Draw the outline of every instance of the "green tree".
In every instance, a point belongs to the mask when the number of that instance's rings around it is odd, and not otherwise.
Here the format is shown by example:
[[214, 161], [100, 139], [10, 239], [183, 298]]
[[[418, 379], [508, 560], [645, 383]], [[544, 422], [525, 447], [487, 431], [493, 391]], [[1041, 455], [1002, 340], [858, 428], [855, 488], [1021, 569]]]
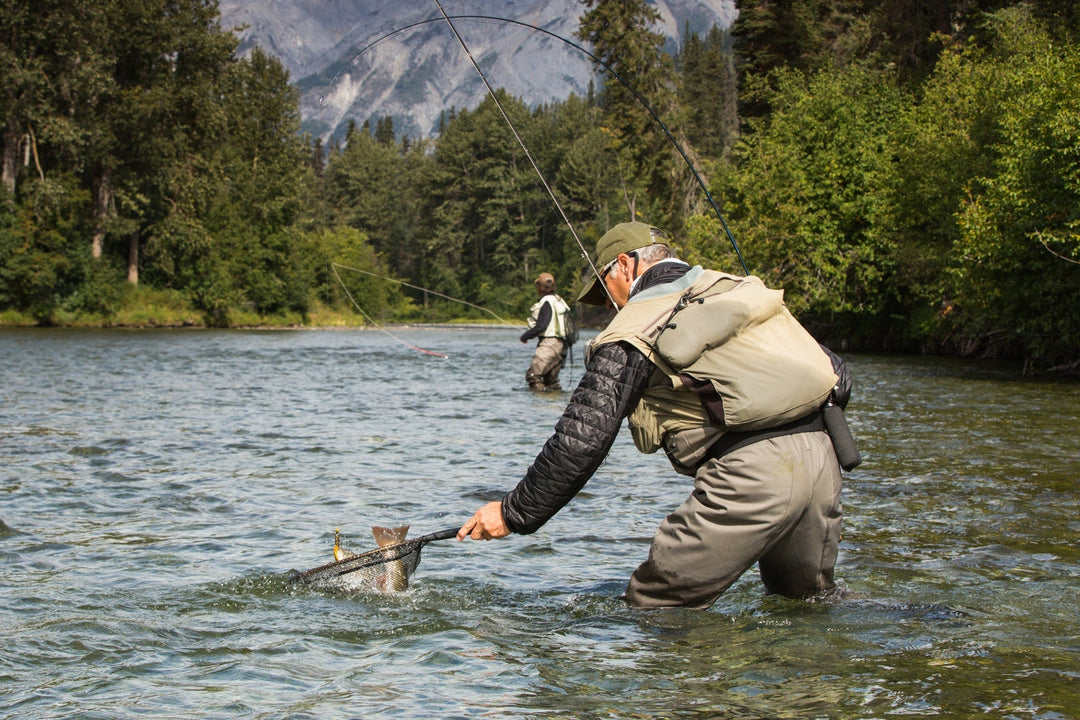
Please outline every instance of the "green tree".
[[333, 158], [326, 172], [326, 187], [332, 202], [338, 213], [336, 222], [356, 228], [374, 238], [386, 238], [394, 214], [393, 209], [399, 198], [396, 193], [398, 189], [392, 181], [397, 169], [398, 159], [397, 147], [376, 140], [368, 131], [361, 129], [347, 134], [348, 142], [338, 157]]
[[[769, 101], [774, 109], [768, 125], [741, 141], [736, 151], [737, 169], [725, 177], [724, 195], [732, 199], [733, 223], [739, 230], [740, 245], [749, 264], [772, 285], [785, 288], [787, 304], [819, 325], [843, 321], [849, 329], [855, 329], [855, 318], [878, 316], [889, 307], [892, 256], [890, 239], [881, 220], [888, 210], [888, 182], [892, 172], [891, 126], [906, 101], [891, 76], [863, 68], [851, 67], [807, 76], [791, 70], [777, 72], [778, 89]], [[692, 248], [698, 256], [730, 264], [727, 245], [715, 241]]]
[[983, 191], [982, 179], [993, 174], [993, 157], [1003, 140], [999, 119], [1001, 108], [1011, 100], [995, 66], [975, 59], [985, 57], [985, 51], [973, 45], [964, 50], [962, 45], [941, 55], [920, 96], [896, 117], [895, 171], [890, 183], [891, 201], [887, 226], [892, 229], [898, 276], [905, 281], [896, 283], [897, 314], [906, 317], [909, 327], [906, 336], [928, 339], [952, 334], [947, 331], [939, 334], [940, 313], [949, 311], [955, 291], [947, 274], [961, 232], [956, 218], [967, 198]]
[[394, 318], [407, 318], [414, 310], [412, 302], [403, 294], [399, 282], [363, 233], [353, 228], [339, 226], [307, 234], [304, 244], [309, 248], [312, 256], [321, 261], [313, 294], [331, 306], [356, 312], [365, 318], [379, 322]]
[[243, 295], [232, 281], [209, 216], [225, 180], [218, 150], [230, 124], [227, 103], [237, 39], [218, 28], [216, 4], [190, 0], [178, 3], [144, 0], [126, 5], [116, 18], [119, 27], [130, 27], [126, 34], [119, 33], [116, 70], [117, 108], [110, 128], [117, 141], [112, 176], [119, 230], [111, 235], [125, 244], [130, 268], [137, 267], [157, 286], [185, 291], [212, 322], [226, 322], [228, 308], [241, 303]]
[[353, 227], [365, 234], [376, 251], [399, 272], [414, 281], [420, 281], [423, 265], [423, 228], [429, 225], [424, 218], [426, 194], [430, 188], [429, 178], [434, 161], [430, 156], [428, 142], [410, 142], [404, 139], [397, 146], [391, 141], [379, 141], [368, 132], [354, 129], [348, 136], [351, 140], [340, 153], [331, 157], [321, 185], [332, 208], [336, 224]]
[[694, 34], [689, 36], [679, 56], [680, 81], [679, 96], [686, 115], [686, 134], [689, 141], [706, 156], [714, 158], [725, 158], [738, 135], [737, 92], [734, 59], [730, 33], [715, 25], [703, 39]]
[[[514, 139], [494, 102], [488, 97], [473, 112], [461, 111], [449, 120], [436, 148], [432, 180], [430, 215], [433, 229], [425, 254], [428, 265], [424, 270], [425, 286], [457, 297], [470, 293], [472, 297], [514, 272], [520, 265], [534, 238], [534, 229], [528, 222], [529, 210], [545, 202], [531, 166]], [[531, 115], [523, 103], [499, 90], [500, 102], [517, 128], [525, 127]]]
[[[857, 62], [869, 62], [878, 68], [893, 68], [902, 84], [915, 89], [930, 74], [945, 43], [977, 38], [982, 17], [1003, 7], [1018, 4], [1012, 0], [741, 0], [733, 29], [738, 57], [741, 110], [743, 118], [768, 116], [768, 91], [775, 88], [773, 71], [786, 68], [812, 73]], [[1065, 0], [1039, 0], [1033, 4], [1041, 7], [1043, 12], [1060, 17], [1067, 13]]]
[[[31, 183], [21, 192], [24, 202], [16, 203], [6, 191], [0, 193], [0, 308], [23, 310], [43, 324], [51, 323], [57, 311], [67, 308], [78, 309], [81, 291], [90, 274], [89, 246], [79, 241], [86, 231], [86, 214], [80, 211], [88, 202], [88, 194], [78, 186], [77, 178], [70, 174], [58, 175], [56, 179]], [[98, 298], [103, 305], [106, 299]]]
[[1005, 101], [997, 106], [999, 139], [990, 149], [991, 163], [972, 182], [959, 215], [959, 232], [952, 271], [955, 311], [947, 316], [947, 324], [967, 340], [966, 352], [1021, 355], [1040, 364], [1077, 362], [1080, 351], [1080, 237], [1080, 87], [1080, 50], [1075, 45], [1062, 47], [1053, 42], [1051, 31], [1030, 20], [1023, 9], [1009, 9], [994, 16], [994, 53], [989, 57], [973, 56], [967, 60], [982, 66], [995, 80]]
[[874, 4], [865, 0], [742, 0], [739, 4], [739, 12], [732, 29], [738, 54], [739, 82], [742, 117], [761, 117], [769, 114], [768, 94], [775, 88], [774, 73], [783, 68], [809, 73], [841, 66], [853, 58], [859, 34], [851, 32], [866, 15], [867, 8]]
[[598, 106], [572, 95], [561, 105], [551, 110], [550, 115], [554, 129], [551, 149], [557, 154], [553, 159], [555, 169], [555, 186], [564, 199], [564, 207], [574, 222], [598, 221], [606, 227], [615, 224], [611, 219], [611, 203], [621, 204], [612, 191], [618, 185], [617, 162], [611, 149], [603, 125], [603, 112]]
[[[98, 113], [86, 112], [111, 84], [112, 64], [108, 50], [112, 29], [109, 7], [47, 0], [37, 4], [8, 3], [0, 17], [0, 59], [6, 70], [0, 74], [0, 92], [8, 102], [0, 104], [5, 130], [2, 138], [4, 184], [17, 203], [15, 210], [26, 222], [20, 258], [33, 257], [57, 271], [52, 295], [52, 308], [103, 307], [109, 303], [103, 287], [89, 293], [80, 289], [84, 283], [97, 283], [100, 274], [87, 259], [100, 256], [101, 226], [90, 222], [91, 213], [101, 207], [99, 187], [89, 182], [95, 157], [101, 149], [104, 122]], [[14, 306], [34, 306], [33, 313], [44, 321], [48, 315], [39, 295], [21, 302], [16, 294]], [[43, 240], [47, 237], [56, 238], [47, 222], [62, 223], [65, 229], [64, 243]], [[86, 252], [74, 249], [77, 242], [87, 242]], [[10, 267], [13, 282], [19, 272]]]
[[281, 63], [256, 47], [249, 59], [232, 65], [230, 74], [224, 79], [226, 122], [219, 145], [214, 149], [213, 162], [221, 169], [214, 175], [218, 187], [205, 212], [207, 227], [220, 247], [228, 273], [243, 298], [260, 314], [277, 313], [289, 310], [306, 311], [315, 262], [301, 236], [291, 231], [301, 216], [308, 179], [306, 139], [299, 134], [300, 122], [297, 93]]
[[673, 152], [651, 118], [627, 87], [642, 97], [660, 118], [669, 120], [678, 115], [675, 90], [670, 81], [674, 75], [672, 58], [662, 52], [665, 37], [653, 28], [661, 14], [645, 0], [581, 0], [588, 10], [580, 19], [578, 37], [592, 45], [594, 55], [620, 78], [621, 82], [608, 72], [605, 78], [601, 100], [609, 142], [616, 153], [619, 184], [626, 211], [625, 219], [647, 218], [651, 222], [671, 226], [678, 222], [674, 208], [676, 191], [672, 179], [674, 161]]
[[392, 117], [387, 116], [383, 118], [378, 119], [374, 136], [375, 140], [380, 143], [389, 146], [394, 146], [396, 139]]

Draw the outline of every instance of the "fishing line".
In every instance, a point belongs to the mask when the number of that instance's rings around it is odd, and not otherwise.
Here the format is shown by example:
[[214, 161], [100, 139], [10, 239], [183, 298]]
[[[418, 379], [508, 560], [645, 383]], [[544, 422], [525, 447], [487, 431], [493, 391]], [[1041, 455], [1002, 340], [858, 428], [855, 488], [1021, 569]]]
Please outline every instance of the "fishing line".
[[464, 40], [442, 6], [440, 0], [433, 0], [453, 33], [470, 62], [473, 66], [518, 143], [522, 149], [563, 220], [581, 250], [582, 256], [600, 281], [599, 284], [614, 305], [614, 301], [602, 280], [599, 271], [595, 266], [572, 224], [519, 134], [486, 77], [475, 60]]
[[444, 354], [428, 350], [412, 345], [405, 341], [395, 336], [383, 327], [366, 313], [355, 300], [338, 273], [334, 263], [331, 263], [331, 269], [348, 298], [362, 315], [377, 328], [396, 341], [410, 348], [429, 355], [446, 359], [449, 357]]
[[507, 321], [488, 309], [447, 295], [402, 281], [368, 271], [335, 263], [330, 264], [335, 267], [365, 274], [438, 296], [451, 301], [460, 303], [487, 313], [508, 327], [520, 328], [520, 324], [516, 325]]
[[[452, 19], [485, 20], [506, 23], [525, 27], [556, 39], [588, 56], [619, 82], [648, 112], [683, 159], [704, 194], [717, 217], [746, 275], [750, 274], [740, 249], [712, 195], [683, 148], [674, 138], [665, 124], [654, 110], [638, 92], [612, 68], [583, 46], [546, 29], [525, 22], [512, 19], [486, 15], [456, 15], [448, 16], [443, 12], [445, 20], [453, 28]], [[412, 23], [387, 33], [371, 42], [354, 54], [333, 77], [327, 87], [332, 87], [337, 80], [358, 57], [372, 47], [384, 40], [406, 30], [428, 23], [439, 22], [440, 18], [431, 18]], [[596, 267], [589, 261], [590, 266], [595, 273]], [[320, 104], [326, 99], [324, 94], [320, 99]], [[481, 77], [487, 86], [486, 80], [480, 72]]]

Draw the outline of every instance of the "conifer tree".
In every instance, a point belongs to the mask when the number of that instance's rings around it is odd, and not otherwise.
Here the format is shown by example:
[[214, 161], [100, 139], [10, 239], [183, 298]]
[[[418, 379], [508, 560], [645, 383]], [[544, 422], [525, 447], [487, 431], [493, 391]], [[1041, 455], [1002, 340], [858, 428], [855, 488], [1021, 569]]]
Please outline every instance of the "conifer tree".
[[588, 10], [581, 18], [578, 36], [592, 45], [594, 54], [624, 82], [619, 81], [609, 73], [605, 78], [601, 102], [611, 145], [617, 152], [620, 183], [627, 214], [619, 219], [638, 219], [648, 216], [651, 222], [669, 224], [674, 221], [670, 203], [671, 195], [670, 153], [664, 150], [666, 140], [638, 101], [623, 83], [643, 98], [662, 118], [675, 115], [675, 92], [669, 81], [673, 74], [672, 58], [662, 52], [664, 36], [653, 28], [661, 14], [645, 0], [581, 0]]
[[679, 97], [687, 116], [686, 136], [703, 154], [716, 158], [726, 157], [738, 134], [737, 93], [733, 52], [729, 32], [714, 25], [704, 39], [696, 35], [688, 35], [685, 45], [679, 56], [680, 74]]

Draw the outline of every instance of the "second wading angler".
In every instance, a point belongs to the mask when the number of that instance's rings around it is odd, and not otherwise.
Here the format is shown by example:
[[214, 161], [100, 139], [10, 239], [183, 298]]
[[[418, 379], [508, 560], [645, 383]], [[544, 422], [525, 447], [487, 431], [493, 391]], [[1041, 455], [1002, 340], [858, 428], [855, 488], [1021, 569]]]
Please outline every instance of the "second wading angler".
[[693, 491], [657, 528], [647, 560], [633, 572], [623, 598], [633, 606], [645, 608], [672, 606], [707, 608], [755, 562], [767, 591], [795, 598], [809, 598], [832, 590], [841, 529], [841, 451], [848, 469], [859, 461], [841, 413], [851, 386], [843, 361], [820, 346], [786, 309], [781, 291], [769, 289], [758, 279], [692, 267], [677, 258], [664, 231], [640, 222], [617, 224], [597, 242], [597, 274], [578, 297], [581, 302], [613, 305], [621, 310], [586, 350], [586, 371], [551, 436], [516, 487], [499, 500], [484, 505], [459, 529], [458, 538], [488, 539], [535, 532], [584, 486], [608, 453], [625, 417], [640, 452], [665, 451], [675, 471], [693, 478]]
[[564, 300], [558, 295], [555, 278], [548, 272], [538, 274], [535, 284], [539, 300], [532, 306], [528, 320], [528, 329], [519, 338], [522, 344], [535, 337], [539, 338], [531, 363], [526, 372], [526, 379], [530, 389], [537, 391], [560, 391], [559, 374], [565, 363], [569, 346], [567, 339], [570, 308]]

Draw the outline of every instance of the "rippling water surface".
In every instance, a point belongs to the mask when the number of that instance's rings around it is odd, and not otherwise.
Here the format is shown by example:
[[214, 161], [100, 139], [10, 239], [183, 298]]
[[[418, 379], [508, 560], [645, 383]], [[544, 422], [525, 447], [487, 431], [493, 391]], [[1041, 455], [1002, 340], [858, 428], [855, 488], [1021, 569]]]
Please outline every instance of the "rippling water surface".
[[[695, 718], [1080, 717], [1080, 384], [1019, 380], [1017, 367], [909, 357], [851, 356], [858, 388], [848, 414], [866, 460], [845, 482], [845, 533], [837, 572], [846, 593], [838, 602], [803, 603], [765, 596], [752, 570], [708, 612], [630, 610], [618, 599], [659, 521], [690, 489], [659, 457], [639, 455], [625, 430], [606, 463], [578, 497], [537, 534], [489, 543], [442, 541], [428, 545], [409, 589], [401, 594], [335, 594], [292, 586], [288, 575], [330, 561], [335, 527], [353, 550], [374, 548], [370, 525], [411, 524], [410, 536], [454, 526], [516, 482], [554, 426], [568, 395], [529, 393], [522, 388], [532, 348], [516, 341], [517, 330], [395, 330], [403, 341], [449, 355], [446, 360], [412, 350], [382, 333], [359, 331], [237, 332], [8, 330], [0, 339], [0, 718]], [[571, 388], [583, 372], [579, 358], [563, 377]]]

